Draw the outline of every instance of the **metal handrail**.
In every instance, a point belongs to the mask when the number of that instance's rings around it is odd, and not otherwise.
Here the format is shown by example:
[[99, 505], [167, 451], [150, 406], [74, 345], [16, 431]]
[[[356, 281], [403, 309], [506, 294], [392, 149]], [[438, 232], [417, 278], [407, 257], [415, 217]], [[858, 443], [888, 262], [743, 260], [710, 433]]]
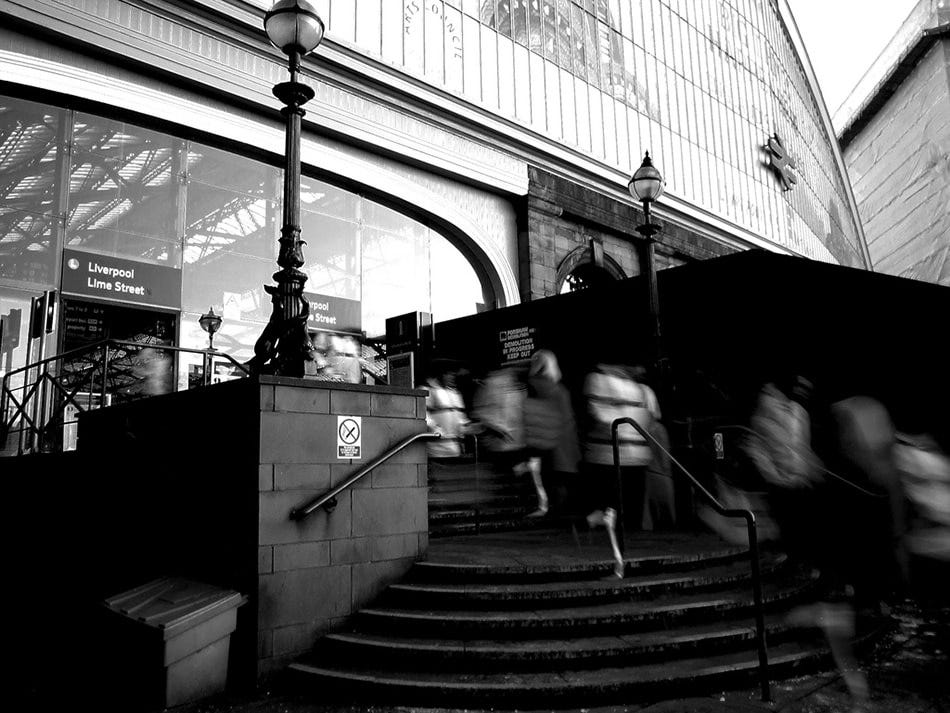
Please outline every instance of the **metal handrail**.
[[750, 510], [727, 508], [714, 496], [654, 437], [632, 418], [622, 417], [613, 421], [611, 427], [614, 463], [616, 472], [619, 498], [619, 506], [617, 520], [619, 527], [618, 538], [622, 553], [624, 544], [623, 536], [622, 487], [618, 432], [620, 425], [629, 424], [643, 437], [666, 455], [680, 470], [692, 486], [696, 490], [707, 500], [716, 512], [725, 517], [739, 517], [746, 521], [748, 535], [756, 630], [762, 700], [769, 703], [772, 699], [768, 671], [768, 657], [766, 643], [758, 542], [755, 514]]
[[418, 441], [427, 440], [436, 440], [441, 438], [441, 434], [430, 432], [422, 432], [411, 436], [398, 443], [358, 470], [345, 481], [319, 496], [298, 507], [293, 508], [290, 513], [290, 519], [298, 521], [303, 519], [322, 507], [329, 511], [336, 507], [338, 495], [355, 484], [374, 469], [407, 447]]
[[[218, 356], [228, 361], [247, 375], [251, 375], [249, 369], [228, 354], [212, 349], [199, 349], [161, 344], [151, 344], [126, 340], [106, 339], [39, 360], [4, 374], [0, 387], [0, 434], [5, 438], [15, 420], [20, 416], [28, 427], [29, 438], [33, 439], [44, 429], [48, 428], [48, 423], [41, 423], [28, 412], [28, 405], [31, 400], [47, 396], [36, 396], [40, 384], [49, 381], [62, 392], [64, 404], [71, 404], [81, 411], [83, 407], [75, 398], [79, 385], [70, 391], [57, 381], [62, 375], [51, 375], [50, 365], [55, 362], [63, 362], [99, 352], [101, 365], [93, 364], [87, 369], [78, 371], [69, 375], [90, 373], [99, 366], [101, 373], [101, 388], [103, 399], [106, 393], [110, 357], [112, 350], [139, 350], [149, 348], [165, 352], [201, 354], [204, 361]], [[11, 379], [23, 375], [23, 385], [10, 388]], [[205, 361], [205, 380], [210, 379], [210, 363]], [[20, 400], [14, 395], [14, 390], [24, 392]], [[8, 420], [7, 411], [12, 403], [14, 409]], [[30, 373], [35, 373], [35, 381], [30, 378]], [[21, 432], [20, 453], [23, 448]]]

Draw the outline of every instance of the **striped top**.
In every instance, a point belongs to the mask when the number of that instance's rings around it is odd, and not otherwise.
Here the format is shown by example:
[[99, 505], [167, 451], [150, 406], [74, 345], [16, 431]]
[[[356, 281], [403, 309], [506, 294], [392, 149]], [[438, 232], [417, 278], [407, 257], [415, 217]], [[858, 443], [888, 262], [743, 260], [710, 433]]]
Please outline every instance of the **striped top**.
[[[601, 465], [612, 465], [614, 461], [611, 436], [611, 426], [614, 420], [625, 417], [630, 417], [645, 429], [649, 429], [653, 419], [660, 419], [660, 411], [655, 394], [649, 387], [636, 381], [627, 375], [621, 367], [599, 366], [596, 371], [589, 374], [585, 380], [584, 391], [590, 423], [585, 442], [584, 457], [586, 462]], [[625, 466], [645, 466], [652, 461], [653, 453], [647, 441], [629, 425], [623, 425], [618, 432], [620, 463]]]
[[430, 378], [425, 385], [429, 392], [426, 401], [426, 422], [430, 431], [441, 433], [443, 438], [427, 444], [430, 457], [457, 457], [461, 455], [461, 439], [469, 423], [461, 394], [455, 389], [447, 387]]

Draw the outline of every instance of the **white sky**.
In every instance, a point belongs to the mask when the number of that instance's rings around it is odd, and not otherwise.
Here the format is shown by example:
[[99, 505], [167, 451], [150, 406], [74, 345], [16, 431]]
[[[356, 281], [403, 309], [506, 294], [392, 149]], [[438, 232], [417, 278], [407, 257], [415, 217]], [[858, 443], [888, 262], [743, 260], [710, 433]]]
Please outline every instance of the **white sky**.
[[837, 109], [887, 44], [916, 5], [919, 0], [788, 0], [819, 83], [829, 113], [833, 115]]

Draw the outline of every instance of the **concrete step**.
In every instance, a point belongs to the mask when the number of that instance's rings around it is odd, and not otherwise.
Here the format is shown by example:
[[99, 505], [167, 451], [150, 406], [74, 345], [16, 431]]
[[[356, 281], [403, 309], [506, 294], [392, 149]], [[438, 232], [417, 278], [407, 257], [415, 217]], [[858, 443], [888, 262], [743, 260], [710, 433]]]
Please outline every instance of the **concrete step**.
[[[458, 671], [377, 669], [371, 665], [341, 667], [303, 662], [291, 665], [299, 686], [319, 694], [322, 700], [333, 691], [344, 691], [347, 699], [384, 702], [388, 705], [420, 705], [473, 708], [521, 708], [525, 709], [587, 707], [617, 703], [631, 704], [651, 702], [663, 696], [713, 691], [754, 681], [759, 672], [756, 651], [750, 648], [719, 655], [593, 669], [564, 669], [527, 672]], [[773, 679], [826, 664], [828, 650], [813, 643], [787, 642], [770, 648], [770, 671]]]
[[[519, 555], [517, 543], [509, 548], [500, 548], [494, 562], [473, 562], [465, 556], [468, 538], [448, 539], [439, 542], [443, 555], [439, 560], [417, 562], [409, 573], [406, 582], [477, 583], [523, 583], [597, 579], [613, 572], [606, 532], [599, 531], [595, 533], [579, 535], [576, 545], [578, 556], [552, 551], [544, 558], [524, 558]], [[637, 541], [631, 536], [625, 561], [627, 576], [665, 572], [678, 572], [739, 561], [748, 562], [748, 552], [746, 548], [725, 543], [718, 540], [687, 535], [668, 535], [674, 544], [667, 544], [661, 539], [637, 535]], [[543, 518], [538, 520], [538, 536], [540, 540], [549, 533]], [[453, 555], [453, 546], [457, 546], [459, 554]]]
[[[450, 608], [410, 609], [391, 607], [372, 607], [361, 610], [354, 620], [361, 631], [383, 632], [399, 635], [410, 633], [415, 636], [465, 638], [558, 638], [604, 634], [626, 634], [725, 619], [750, 613], [753, 606], [751, 586], [733, 591], [662, 595], [650, 600], [632, 600], [585, 604], [549, 609], [458, 609]], [[770, 582], [763, 585], [763, 601], [766, 607], [776, 609], [801, 599], [813, 590], [811, 581], [788, 577], [778, 582]]]
[[[673, 592], [696, 591], [732, 586], [750, 581], [751, 569], [746, 560], [730, 560], [726, 563], [683, 572], [643, 574], [633, 574], [621, 580], [614, 577], [607, 579], [567, 580], [509, 583], [405, 582], [392, 585], [386, 590], [385, 602], [390, 605], [417, 609], [435, 606], [443, 607], [500, 608], [547, 608], [565, 606], [590, 601], [607, 602], [649, 598]], [[787, 562], [786, 554], [772, 553], [762, 558], [760, 566], [763, 577], [776, 572]], [[631, 572], [637, 572], [636, 566], [631, 566]]]
[[[630, 635], [610, 635], [573, 638], [550, 638], [515, 640], [425, 638], [410, 636], [398, 637], [366, 632], [353, 632], [334, 634], [325, 637], [310, 662], [330, 661], [371, 662], [384, 667], [425, 670], [432, 667], [482, 671], [493, 670], [514, 671], [612, 666], [698, 655], [703, 652], [720, 652], [754, 646], [756, 633], [753, 621], [737, 621], [706, 623]], [[783, 614], [766, 617], [767, 639], [771, 647], [787, 640], [796, 630], [787, 623]]]

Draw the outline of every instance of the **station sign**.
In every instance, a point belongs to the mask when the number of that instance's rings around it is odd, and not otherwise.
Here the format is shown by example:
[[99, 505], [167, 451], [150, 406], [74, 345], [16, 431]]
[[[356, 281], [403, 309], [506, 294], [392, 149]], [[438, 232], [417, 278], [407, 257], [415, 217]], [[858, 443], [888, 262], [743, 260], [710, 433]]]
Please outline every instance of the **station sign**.
[[304, 292], [304, 297], [310, 302], [310, 311], [308, 319], [308, 328], [350, 334], [361, 334], [361, 301], [308, 292]]
[[62, 292], [83, 296], [129, 303], [178, 309], [181, 302], [181, 270], [174, 268], [70, 249], [64, 249]]

